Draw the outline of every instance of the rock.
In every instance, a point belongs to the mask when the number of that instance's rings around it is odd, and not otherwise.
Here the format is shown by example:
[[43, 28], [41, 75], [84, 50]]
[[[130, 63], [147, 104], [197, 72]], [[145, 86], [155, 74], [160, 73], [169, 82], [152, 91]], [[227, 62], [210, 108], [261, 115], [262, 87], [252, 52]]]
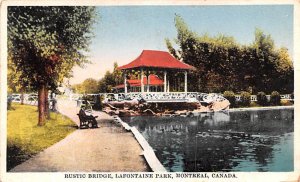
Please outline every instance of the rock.
[[167, 110], [163, 113], [166, 114], [175, 114], [175, 111], [173, 110]]
[[187, 114], [187, 110], [182, 110], [180, 111], [176, 111], [175, 114], [180, 115], [186, 115]]
[[217, 111], [224, 110], [228, 108], [229, 108], [230, 102], [227, 100], [222, 100], [224, 101], [214, 102], [213, 101], [211, 108], [213, 111]]
[[126, 116], [131, 116], [131, 115], [130, 111], [126, 110], [119, 110], [119, 116], [123, 117]]
[[147, 109], [143, 111], [144, 114], [151, 115], [155, 115], [157, 114], [150, 109]]

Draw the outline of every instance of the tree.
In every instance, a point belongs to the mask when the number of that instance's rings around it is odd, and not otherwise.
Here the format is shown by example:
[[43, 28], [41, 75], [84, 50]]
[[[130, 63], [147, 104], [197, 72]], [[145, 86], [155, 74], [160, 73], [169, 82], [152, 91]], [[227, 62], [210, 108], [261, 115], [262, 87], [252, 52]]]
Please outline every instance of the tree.
[[85, 94], [91, 94], [98, 93], [98, 81], [92, 78], [89, 78], [85, 80], [84, 81], [81, 85], [82, 89]]
[[106, 92], [107, 93], [112, 91], [113, 87], [117, 85], [122, 84], [124, 80], [123, 81], [123, 76], [121, 71], [117, 69], [118, 67], [118, 66], [117, 62], [114, 62], [114, 68], [112, 74], [110, 71], [106, 71], [106, 72], [103, 78], [99, 80], [98, 84], [98, 88], [99, 92], [104, 93]]
[[71, 76], [71, 70], [75, 64], [81, 66], [85, 63], [89, 62], [85, 54], [88, 50], [88, 46], [90, 42], [92, 35], [91, 29], [96, 16], [94, 7], [62, 6], [58, 7], [48, 6], [30, 7], [32, 6], [10, 6], [8, 9], [8, 53], [17, 69], [20, 73], [20, 80], [24, 79], [28, 80], [28, 85], [38, 92], [38, 102], [39, 118], [38, 125], [41, 126], [45, 124], [45, 115], [48, 89], [52, 90], [56, 89], [58, 85], [62, 83], [63, 79]]
[[76, 93], [78, 93], [83, 94], [84, 92], [84, 88], [83, 90], [82, 84], [75, 84], [71, 86], [72, 90]]
[[276, 80], [276, 83], [273, 84], [275, 85], [273, 89], [273, 90], [277, 90], [281, 92], [282, 93], [289, 93], [294, 92], [294, 72], [293, 63], [288, 53], [288, 50], [285, 48], [280, 48], [277, 53], [278, 55], [278, 61], [274, 64], [276, 64], [276, 70], [278, 74], [278, 76]]
[[114, 78], [114, 82], [116, 82], [113, 84], [117, 85], [123, 83], [123, 80], [122, 71], [117, 69], [118, 67], [118, 66], [117, 62], [114, 62], [114, 66], [113, 73], [112, 73]]
[[173, 47], [170, 39], [166, 39], [166, 46], [171, 54], [182, 61], [195, 67], [196, 69], [189, 77], [189, 81], [195, 84], [189, 84], [189, 91], [208, 92], [223, 92], [226, 90], [231, 90], [238, 93], [242, 90], [248, 90], [254, 93], [261, 91], [270, 93], [273, 89], [287, 93], [293, 92], [293, 82], [294, 78], [292, 62], [285, 48], [276, 49], [274, 42], [270, 35], [265, 34], [261, 29], [255, 29], [255, 39], [251, 45], [241, 45], [236, 42], [234, 37], [221, 34], [215, 36], [211, 36], [207, 33], [200, 35], [190, 30], [187, 25], [181, 17], [177, 15], [175, 17], [175, 26], [177, 30], [177, 36], [174, 42], [177, 44], [178, 50]]

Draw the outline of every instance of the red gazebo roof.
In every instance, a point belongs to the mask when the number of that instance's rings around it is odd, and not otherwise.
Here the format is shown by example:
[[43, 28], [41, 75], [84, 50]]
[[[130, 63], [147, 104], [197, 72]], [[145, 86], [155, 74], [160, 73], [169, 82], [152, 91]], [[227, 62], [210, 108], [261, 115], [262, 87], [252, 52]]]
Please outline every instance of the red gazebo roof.
[[[160, 79], [157, 75], [150, 74], [149, 76], [150, 81], [149, 85], [154, 86], [159, 85], [163, 85], [164, 83], [164, 81]], [[128, 82], [129, 86], [133, 86], [137, 87], [138, 85], [140, 88], [141, 84], [141, 80], [137, 79], [133, 79], [131, 80], [127, 80], [127, 84]], [[147, 83], [147, 77], [143, 77], [143, 82], [145, 86]], [[114, 87], [115, 88], [124, 88], [124, 84], [121, 84]]]
[[118, 67], [118, 69], [123, 70], [137, 68], [146, 68], [144, 67], [151, 68], [157, 68], [174, 69], [178, 69], [189, 70], [196, 69], [192, 66], [187, 64], [180, 61], [175, 58], [170, 54], [169, 53], [164, 51], [148, 50], [143, 50], [142, 52], [136, 59], [129, 63], [125, 65]]

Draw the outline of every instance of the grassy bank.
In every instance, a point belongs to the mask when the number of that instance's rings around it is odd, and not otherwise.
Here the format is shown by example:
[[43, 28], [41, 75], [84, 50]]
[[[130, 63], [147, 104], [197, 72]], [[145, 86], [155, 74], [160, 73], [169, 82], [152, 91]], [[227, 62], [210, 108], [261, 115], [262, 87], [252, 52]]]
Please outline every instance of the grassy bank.
[[68, 118], [57, 113], [51, 113], [51, 119], [47, 121], [45, 126], [41, 127], [37, 126], [38, 116], [37, 107], [35, 106], [24, 105], [16, 104], [12, 104], [12, 109], [8, 110], [7, 123], [7, 170], [10, 170], [12, 168], [28, 159], [33, 155], [45, 149], [59, 141], [75, 130], [77, 126]]

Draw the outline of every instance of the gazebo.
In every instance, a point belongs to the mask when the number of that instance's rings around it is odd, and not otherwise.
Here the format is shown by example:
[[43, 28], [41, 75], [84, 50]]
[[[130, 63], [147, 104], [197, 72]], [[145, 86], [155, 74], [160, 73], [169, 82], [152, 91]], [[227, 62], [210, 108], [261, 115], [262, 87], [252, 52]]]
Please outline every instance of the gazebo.
[[142, 52], [136, 59], [125, 65], [118, 67], [118, 69], [123, 71], [124, 81], [124, 92], [127, 93], [127, 72], [130, 70], [136, 70], [140, 71], [140, 77], [141, 93], [145, 92], [144, 85], [144, 74], [146, 77], [146, 92], [150, 92], [149, 86], [151, 85], [150, 80], [150, 71], [162, 71], [164, 74], [164, 87], [163, 91], [165, 92], [169, 92], [169, 81], [167, 78], [168, 72], [171, 71], [184, 72], [184, 92], [187, 93], [187, 71], [192, 70], [196, 69], [192, 66], [182, 62], [178, 60], [171, 55], [167, 52], [163, 51], [151, 50], [143, 50]]

